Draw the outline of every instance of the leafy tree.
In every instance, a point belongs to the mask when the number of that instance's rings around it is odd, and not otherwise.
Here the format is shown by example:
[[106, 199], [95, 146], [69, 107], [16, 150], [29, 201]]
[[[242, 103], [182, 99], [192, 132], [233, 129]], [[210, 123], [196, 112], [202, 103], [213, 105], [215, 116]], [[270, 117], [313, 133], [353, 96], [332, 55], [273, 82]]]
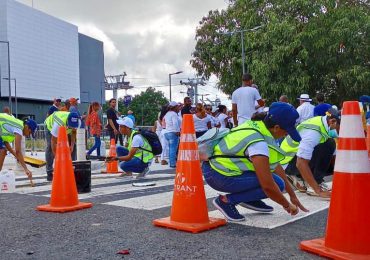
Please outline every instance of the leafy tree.
[[159, 113], [162, 106], [168, 104], [168, 100], [164, 97], [164, 93], [161, 91], [156, 91], [156, 88], [150, 87], [143, 91], [139, 95], [135, 95], [132, 100], [131, 104], [127, 108], [123, 104], [123, 100], [119, 98], [119, 110], [122, 115], [127, 115], [127, 110], [132, 110], [136, 119], [136, 125], [147, 126], [152, 126], [157, 119]]
[[193, 53], [191, 63], [200, 75], [208, 79], [214, 73], [219, 79], [218, 88], [230, 95], [241, 83], [242, 66], [241, 47], [241, 33], [236, 33], [227, 35], [222, 33], [248, 29], [263, 25], [258, 31], [244, 31], [244, 42], [246, 53], [246, 68], [254, 77], [256, 82], [259, 86], [263, 96], [272, 101], [276, 100], [282, 94], [287, 94], [293, 101], [300, 93], [307, 93], [313, 96], [318, 92], [324, 93], [329, 101], [335, 104], [340, 104], [343, 100], [356, 99], [363, 94], [369, 93], [370, 79], [370, 6], [368, 1], [360, 0], [343, 1], [339, 0], [239, 0], [230, 2], [228, 9], [220, 11], [210, 11], [207, 16], [202, 19], [196, 33], [197, 44]]

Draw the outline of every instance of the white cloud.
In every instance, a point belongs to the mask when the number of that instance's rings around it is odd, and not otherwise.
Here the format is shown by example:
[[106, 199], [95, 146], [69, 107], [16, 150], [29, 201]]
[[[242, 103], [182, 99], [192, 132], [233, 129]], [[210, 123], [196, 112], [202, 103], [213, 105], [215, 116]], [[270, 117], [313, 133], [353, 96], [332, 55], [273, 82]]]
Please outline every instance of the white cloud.
[[104, 50], [105, 58], [110, 59], [108, 60], [113, 60], [117, 59], [120, 55], [120, 52], [115, 45], [115, 44], [112, 39], [109, 38], [103, 31], [93, 24], [89, 23], [90, 24], [73, 23], [78, 26], [78, 29], [80, 33], [84, 34], [99, 40], [103, 42], [104, 44]]

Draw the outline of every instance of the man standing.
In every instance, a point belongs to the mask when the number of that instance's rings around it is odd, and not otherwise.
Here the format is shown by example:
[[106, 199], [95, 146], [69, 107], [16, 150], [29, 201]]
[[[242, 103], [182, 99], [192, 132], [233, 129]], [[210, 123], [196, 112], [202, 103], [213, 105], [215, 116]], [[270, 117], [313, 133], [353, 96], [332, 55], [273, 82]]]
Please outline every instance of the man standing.
[[110, 137], [110, 139], [115, 139], [116, 144], [119, 137], [120, 143], [120, 145], [123, 146], [123, 139], [122, 134], [117, 130], [119, 129], [117, 121], [118, 117], [117, 116], [118, 112], [115, 109], [117, 100], [114, 98], [113, 98], [109, 100], [109, 107], [107, 111], [106, 111], [108, 122], [108, 130]]
[[328, 110], [332, 107], [330, 104], [324, 103], [324, 95], [321, 93], [317, 93], [316, 98], [318, 105], [315, 106], [314, 111], [314, 116], [324, 116]]
[[182, 109], [181, 110], [181, 116], [183, 116], [185, 114], [192, 114], [191, 110], [192, 108], [192, 101], [190, 97], [185, 97], [184, 100], [184, 105]]
[[47, 115], [48, 116], [52, 114], [56, 111], [59, 111], [61, 104], [61, 99], [59, 98], [55, 98], [53, 102], [53, 104], [49, 109]]
[[232, 95], [232, 105], [233, 117], [235, 125], [236, 126], [240, 125], [247, 120], [251, 119], [252, 115], [256, 112], [255, 105], [256, 100], [260, 107], [263, 107], [265, 104], [256, 88], [252, 87], [253, 81], [252, 75], [247, 73], [242, 75], [242, 86], [235, 90]]
[[297, 120], [297, 124], [299, 124], [313, 117], [314, 115], [314, 106], [310, 103], [312, 100], [309, 96], [308, 94], [301, 94], [299, 98], [298, 99], [300, 102], [300, 104], [298, 108], [297, 109], [298, 114], [299, 112], [299, 117]]

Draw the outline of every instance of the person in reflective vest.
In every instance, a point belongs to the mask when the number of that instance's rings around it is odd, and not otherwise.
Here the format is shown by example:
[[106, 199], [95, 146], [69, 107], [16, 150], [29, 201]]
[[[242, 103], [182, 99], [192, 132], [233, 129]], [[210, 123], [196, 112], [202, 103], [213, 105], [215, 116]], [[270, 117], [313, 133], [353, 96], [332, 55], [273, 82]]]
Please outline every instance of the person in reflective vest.
[[[224, 137], [220, 141], [214, 148], [213, 154], [209, 159], [209, 161], [203, 162], [202, 168], [203, 174], [208, 185], [217, 190], [228, 194], [218, 196], [213, 202], [216, 208], [220, 210], [229, 221], [242, 221], [246, 218], [240, 214], [236, 208], [237, 205], [261, 212], [270, 212], [274, 209], [266, 204], [261, 200], [268, 197], [282, 206], [289, 214], [294, 215], [298, 213], [299, 209], [307, 211], [298, 199], [295, 193], [289, 183], [283, 169], [279, 163], [285, 157], [284, 153], [277, 145], [275, 140], [289, 134], [295, 141], [300, 141], [300, 137], [294, 126], [299, 115], [295, 109], [290, 105], [282, 102], [275, 102], [270, 107], [268, 113], [264, 113], [258, 114], [259, 119], [255, 117], [234, 128]], [[286, 199], [282, 193], [285, 188], [290, 197], [290, 201]]]
[[136, 178], [144, 178], [149, 171], [149, 166], [153, 158], [152, 148], [147, 140], [134, 129], [134, 124], [131, 118], [125, 117], [116, 121], [119, 126], [119, 130], [122, 135], [126, 135], [128, 138], [128, 148], [120, 146], [116, 147], [117, 153], [117, 157], [108, 159], [111, 160], [117, 160], [121, 161], [119, 166], [123, 172], [120, 176], [131, 176], [133, 172], [139, 173]]
[[[30, 181], [32, 187], [33, 185], [32, 176], [32, 172], [28, 169], [26, 163], [25, 165], [24, 158], [22, 152], [22, 140], [23, 136], [28, 137], [35, 137], [35, 133], [37, 129], [37, 124], [34, 120], [30, 119], [26, 119], [23, 121], [18, 119], [13, 116], [6, 113], [0, 113], [0, 132], [1, 130], [0, 139], [0, 170], [2, 169], [3, 165], [6, 155], [7, 150], [16, 157], [17, 160], [21, 165]], [[10, 144], [10, 143], [14, 142], [14, 151], [13, 149]]]
[[78, 114], [73, 112], [60, 111], [56, 111], [51, 115], [47, 117], [45, 121], [45, 125], [47, 129], [46, 134], [47, 145], [45, 155], [46, 160], [46, 164], [47, 180], [52, 182], [53, 176], [53, 164], [56, 151], [57, 140], [59, 128], [63, 126], [67, 127], [67, 134], [71, 135], [71, 139], [70, 150], [72, 155], [74, 145], [76, 140], [76, 130], [80, 124], [80, 118]]
[[[327, 112], [325, 116], [319, 116], [308, 119], [297, 126], [297, 130], [300, 134], [302, 139], [299, 143], [288, 137], [284, 139], [281, 145], [281, 149], [286, 153], [286, 157], [281, 163], [293, 185], [299, 190], [313, 196], [318, 196], [324, 198], [330, 198], [331, 194], [330, 189], [324, 182], [324, 177], [333, 173], [333, 169], [335, 156], [336, 144], [333, 138], [338, 137], [337, 130], [339, 127], [340, 119], [338, 111], [331, 107]], [[299, 176], [303, 177], [304, 182]]]

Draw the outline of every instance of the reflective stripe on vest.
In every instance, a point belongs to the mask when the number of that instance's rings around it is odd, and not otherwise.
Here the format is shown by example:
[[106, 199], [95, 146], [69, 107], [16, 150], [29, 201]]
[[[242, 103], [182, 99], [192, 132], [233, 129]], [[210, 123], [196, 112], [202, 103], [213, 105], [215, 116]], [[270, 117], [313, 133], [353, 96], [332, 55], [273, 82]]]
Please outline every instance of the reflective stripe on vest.
[[[154, 157], [153, 154], [154, 153], [147, 152], [152, 150], [152, 148], [146, 139], [142, 136], [141, 136], [143, 140], [144, 144], [144, 145], [141, 150], [141, 148], [139, 147], [134, 156], [135, 157], [141, 160], [145, 163], [147, 163]], [[128, 150], [130, 151], [131, 149], [132, 141], [135, 134], [139, 134], [138, 131], [132, 130], [132, 132], [128, 141]], [[143, 150], [144, 149], [146, 150]], [[149, 151], [146, 151], [147, 150]]]
[[229, 134], [224, 137], [214, 149], [214, 153], [209, 162], [212, 168], [221, 174], [227, 176], [236, 176], [240, 175], [245, 171], [255, 171], [253, 164], [245, 154], [246, 150], [251, 144], [262, 141], [267, 143], [269, 151], [269, 158], [270, 170], [273, 171], [276, 167], [279, 161], [283, 160], [285, 156], [283, 151], [278, 147], [274, 139], [262, 121], [256, 121], [248, 120], [237, 127], [232, 129]]
[[[303, 122], [297, 126], [297, 131], [300, 132], [305, 129], [308, 129], [316, 131], [320, 133], [321, 135], [320, 144], [326, 142], [329, 138], [327, 130], [324, 125], [323, 121], [326, 117], [317, 116], [309, 119]], [[298, 151], [299, 143], [300, 142], [296, 142], [289, 136], [287, 136], [283, 141], [281, 145], [281, 149], [286, 153], [286, 156], [284, 160], [279, 163], [283, 164], [286, 164], [290, 162], [295, 156]]]
[[23, 121], [20, 120], [11, 115], [9, 115], [5, 113], [0, 113], [0, 135], [2, 140], [6, 142], [13, 142], [15, 138], [15, 134], [8, 131], [6, 128], [7, 125], [11, 127], [14, 127], [20, 129], [22, 132], [24, 127]]
[[[56, 111], [45, 119], [45, 122], [44, 122], [48, 130], [51, 132], [54, 122], [58, 124], [60, 126], [67, 126], [67, 122], [70, 112], [62, 111]], [[72, 131], [72, 129], [67, 129], [67, 134], [70, 134]]]

